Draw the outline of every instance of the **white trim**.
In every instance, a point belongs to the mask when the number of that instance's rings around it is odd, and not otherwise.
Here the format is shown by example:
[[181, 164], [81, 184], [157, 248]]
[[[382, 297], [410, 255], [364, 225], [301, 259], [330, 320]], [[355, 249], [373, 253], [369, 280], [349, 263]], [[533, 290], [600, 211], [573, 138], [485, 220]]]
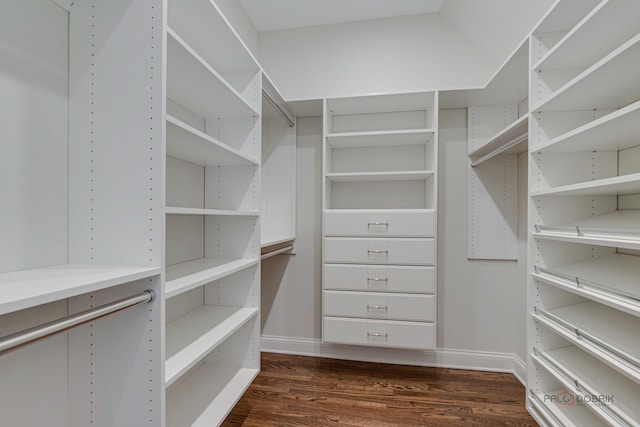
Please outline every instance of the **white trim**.
[[318, 339], [296, 338], [262, 335], [261, 340], [261, 351], [275, 353], [299, 355], [371, 362], [445, 368], [474, 370], [512, 373], [524, 384], [523, 380], [526, 376], [526, 367], [523, 361], [514, 354], [439, 348], [433, 351], [427, 351], [376, 347], [373, 352], [371, 347], [324, 343]]

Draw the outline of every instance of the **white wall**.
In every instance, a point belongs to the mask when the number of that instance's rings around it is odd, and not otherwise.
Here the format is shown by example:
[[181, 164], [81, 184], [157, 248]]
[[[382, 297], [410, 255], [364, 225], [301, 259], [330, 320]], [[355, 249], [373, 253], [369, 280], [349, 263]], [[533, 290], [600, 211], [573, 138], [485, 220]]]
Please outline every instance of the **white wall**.
[[425, 90], [436, 88], [460, 88], [481, 86], [485, 84], [493, 71], [487, 67], [480, 56], [467, 45], [438, 13], [417, 15], [359, 22], [264, 32], [259, 35], [259, 60], [286, 100], [320, 99], [325, 97], [383, 92], [395, 92]]
[[448, 0], [444, 2], [440, 13], [456, 32], [460, 34], [472, 49], [477, 52], [493, 71], [497, 70], [528, 34], [556, 0]]

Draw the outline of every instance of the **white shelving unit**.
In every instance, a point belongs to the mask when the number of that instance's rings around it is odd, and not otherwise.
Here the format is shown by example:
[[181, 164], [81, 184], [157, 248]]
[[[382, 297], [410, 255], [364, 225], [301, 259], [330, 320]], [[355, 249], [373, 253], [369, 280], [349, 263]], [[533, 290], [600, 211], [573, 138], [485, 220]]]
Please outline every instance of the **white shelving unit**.
[[261, 103], [262, 74], [259, 66], [215, 4], [208, 0], [169, 0], [167, 13], [166, 142], [166, 274], [166, 347], [165, 378], [167, 409], [167, 426], [219, 425], [259, 371], [260, 303], [260, 264]]
[[637, 138], [637, 113], [640, 90], [637, 80], [640, 35], [634, 17], [640, 10], [640, 3], [629, 1], [580, 2], [563, 0], [543, 20], [531, 38], [531, 49], [529, 143], [529, 226], [531, 231], [529, 240], [528, 343], [529, 357], [527, 382], [531, 392], [528, 401], [529, 409], [553, 425], [591, 425], [575, 421], [563, 424], [554, 414], [561, 409], [558, 404], [538, 398], [557, 388], [558, 383], [577, 395], [614, 396], [615, 402], [583, 407], [608, 425], [638, 425], [637, 398], [640, 393], [640, 360], [635, 338], [640, 314], [638, 275], [640, 240], [640, 142]]
[[437, 93], [426, 92], [329, 99], [324, 100], [323, 254], [323, 342], [430, 350], [435, 348], [437, 165]]
[[465, 94], [466, 100], [463, 106], [467, 108], [468, 118], [468, 153], [470, 165], [467, 176], [468, 180], [468, 259], [518, 260], [518, 155], [528, 150], [528, 88], [527, 84], [528, 66], [527, 44], [525, 39], [518, 47], [493, 77], [485, 88], [469, 91]]
[[[162, 123], [156, 112], [162, 112], [161, 87], [150, 83], [161, 80], [162, 56], [153, 54], [162, 50], [162, 29], [149, 23], [164, 19], [160, 2], [147, 0], [120, 7], [110, 2], [81, 1], [63, 8], [51, 1], [29, 0], [3, 4], [0, 16], [0, 92], [0, 113], [4, 118], [0, 136], [0, 192], [3, 196], [0, 248], [0, 337], [12, 334], [148, 291], [162, 296], [161, 259], [164, 220], [162, 208], [161, 172], [163, 160], [161, 155]], [[163, 305], [160, 297], [148, 303], [127, 309], [0, 354], [0, 408], [3, 424], [19, 427], [45, 425], [56, 427], [91, 425], [160, 425], [163, 421], [162, 353]]]

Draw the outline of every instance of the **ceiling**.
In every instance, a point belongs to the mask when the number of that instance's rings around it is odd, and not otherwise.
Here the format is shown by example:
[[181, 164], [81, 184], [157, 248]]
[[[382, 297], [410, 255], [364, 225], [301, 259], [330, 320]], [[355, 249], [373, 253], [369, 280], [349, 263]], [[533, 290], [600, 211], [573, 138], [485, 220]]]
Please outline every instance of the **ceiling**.
[[357, 21], [386, 18], [390, 17], [439, 12], [442, 6], [442, 0], [297, 0], [239, 0], [243, 8], [259, 32]]

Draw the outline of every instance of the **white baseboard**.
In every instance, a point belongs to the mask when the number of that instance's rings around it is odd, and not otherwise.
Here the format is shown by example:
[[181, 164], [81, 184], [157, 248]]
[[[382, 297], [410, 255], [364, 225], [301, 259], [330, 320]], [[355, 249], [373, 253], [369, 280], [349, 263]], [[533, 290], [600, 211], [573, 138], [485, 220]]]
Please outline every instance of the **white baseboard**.
[[526, 375], [526, 367], [520, 358], [513, 354], [447, 349], [439, 348], [434, 351], [425, 351], [377, 347], [353, 346], [338, 344], [322, 343], [321, 340], [311, 339], [269, 336], [262, 335], [261, 340], [261, 350], [265, 352], [300, 355], [372, 362], [448, 368], [512, 373], [522, 382]]
[[513, 373], [516, 377], [522, 384], [522, 385], [526, 387], [527, 368], [525, 362], [521, 358], [514, 354], [513, 357]]

